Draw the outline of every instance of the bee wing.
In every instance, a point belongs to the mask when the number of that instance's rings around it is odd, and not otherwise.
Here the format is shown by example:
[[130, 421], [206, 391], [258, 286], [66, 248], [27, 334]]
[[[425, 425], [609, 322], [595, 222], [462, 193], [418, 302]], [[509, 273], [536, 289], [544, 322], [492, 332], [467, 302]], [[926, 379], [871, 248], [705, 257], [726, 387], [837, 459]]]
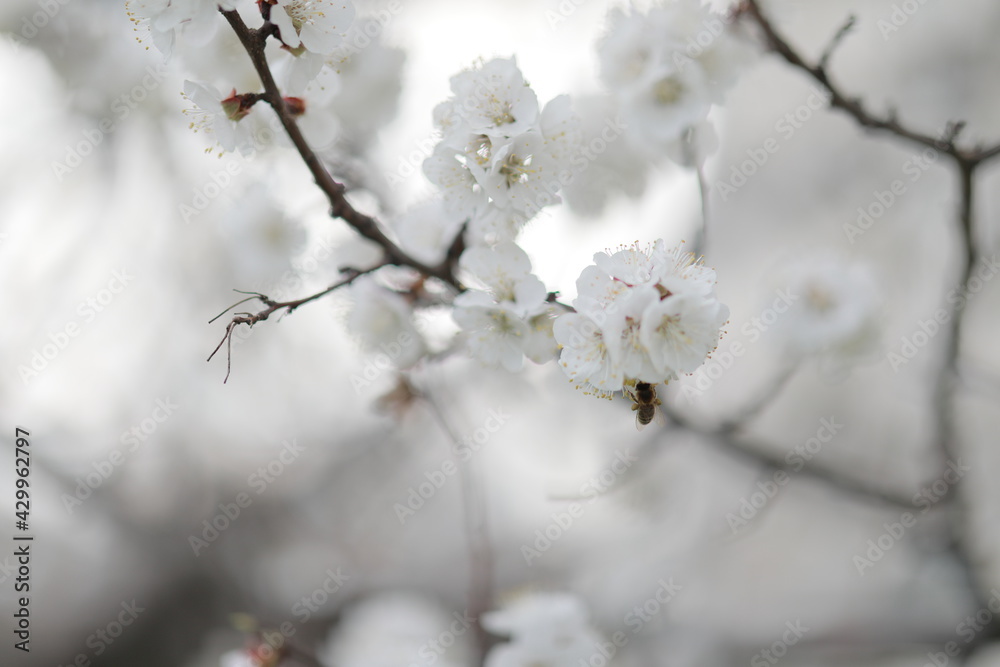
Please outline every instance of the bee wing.
[[640, 420], [640, 418], [637, 410], [636, 415], [635, 423], [637, 431], [643, 431], [649, 424], [643, 424]]

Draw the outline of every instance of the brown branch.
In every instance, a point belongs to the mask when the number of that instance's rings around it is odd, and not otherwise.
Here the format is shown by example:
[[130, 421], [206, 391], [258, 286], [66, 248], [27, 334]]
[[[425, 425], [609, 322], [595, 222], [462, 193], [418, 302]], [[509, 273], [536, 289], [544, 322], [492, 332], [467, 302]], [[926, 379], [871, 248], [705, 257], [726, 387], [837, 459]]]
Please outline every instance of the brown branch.
[[231, 351], [232, 333], [237, 326], [245, 324], [250, 327], [266, 320], [273, 314], [284, 309], [284, 314], [290, 314], [300, 306], [323, 297], [339, 288], [350, 284], [359, 277], [372, 272], [390, 263], [384, 262], [364, 270], [347, 269], [343, 272], [347, 274], [345, 278], [314, 294], [296, 300], [280, 302], [274, 300], [261, 293], [254, 293], [249, 297], [238, 302], [208, 322], [211, 323], [236, 306], [249, 300], [258, 299], [265, 305], [264, 309], [256, 313], [236, 314], [226, 327], [226, 332], [223, 338], [207, 359], [209, 362], [221, 348], [223, 344], [227, 344], [227, 372], [224, 380], [226, 384], [231, 373]]
[[261, 96], [275, 111], [283, 127], [311, 173], [316, 183], [328, 198], [331, 206], [331, 215], [343, 220], [361, 235], [381, 246], [393, 264], [412, 267], [424, 275], [436, 278], [460, 291], [462, 287], [454, 275], [453, 266], [447, 259], [439, 265], [433, 266], [424, 263], [408, 254], [388, 237], [375, 219], [355, 209], [345, 197], [346, 187], [332, 177], [306, 140], [280, 92], [266, 59], [264, 47], [268, 36], [275, 33], [274, 25], [267, 21], [260, 29], [251, 29], [244, 22], [237, 11], [220, 11], [233, 29], [250, 58], [264, 88]]
[[962, 148], [955, 143], [956, 136], [940, 138], [913, 130], [903, 125], [898, 119], [895, 111], [891, 109], [883, 118], [866, 109], [859, 98], [850, 97], [831, 81], [827, 65], [831, 54], [853, 24], [850, 20], [837, 32], [816, 65], [809, 64], [776, 29], [761, 9], [759, 0], [744, 0], [737, 13], [751, 18], [761, 30], [767, 43], [768, 48], [794, 67], [803, 71], [826, 89], [831, 97], [828, 105], [848, 113], [859, 125], [869, 129], [885, 131], [912, 142], [947, 154], [959, 163], [973, 167], [1000, 154], [1000, 144], [985, 148], [980, 147]]

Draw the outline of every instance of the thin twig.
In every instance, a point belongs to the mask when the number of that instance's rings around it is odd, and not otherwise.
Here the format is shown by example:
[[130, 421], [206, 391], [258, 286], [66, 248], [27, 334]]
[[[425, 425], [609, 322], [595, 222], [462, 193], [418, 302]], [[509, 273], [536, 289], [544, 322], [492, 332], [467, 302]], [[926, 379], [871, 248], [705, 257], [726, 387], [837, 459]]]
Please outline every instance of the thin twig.
[[249, 300], [257, 299], [263, 303], [266, 308], [256, 313], [236, 314], [227, 326], [224, 337], [206, 360], [210, 361], [224, 344], [227, 344], [227, 373], [223, 382], [226, 383], [231, 372], [231, 348], [232, 334], [235, 327], [241, 324], [245, 324], [251, 327], [256, 324], [266, 320], [277, 311], [284, 310], [284, 314], [289, 314], [301, 306], [305, 304], [323, 297], [342, 287], [350, 284], [359, 277], [372, 272], [387, 265], [386, 261], [363, 270], [346, 269], [347, 276], [321, 291], [299, 299], [281, 302], [272, 300], [264, 294], [258, 293], [231, 306], [210, 321], [210, 323], [236, 306]]
[[821, 56], [818, 62], [818, 68], [824, 70], [827, 68], [829, 61], [836, 49], [849, 32], [852, 30], [856, 23], [856, 16], [850, 15], [846, 21], [835, 34]]

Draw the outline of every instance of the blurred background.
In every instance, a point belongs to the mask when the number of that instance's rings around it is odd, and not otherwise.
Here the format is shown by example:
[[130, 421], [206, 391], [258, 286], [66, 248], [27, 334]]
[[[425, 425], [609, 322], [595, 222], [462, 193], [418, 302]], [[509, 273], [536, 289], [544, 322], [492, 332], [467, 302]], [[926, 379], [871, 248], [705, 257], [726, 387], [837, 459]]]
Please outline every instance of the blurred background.
[[[235, 336], [228, 383], [224, 353], [205, 361], [225, 333], [226, 318], [207, 323], [249, 289], [288, 299], [313, 293], [372, 251], [334, 220], [298, 158], [279, 143], [252, 156], [206, 154], [204, 136], [189, 130], [182, 82], [210, 62], [232, 67], [234, 85], [254, 89], [253, 73], [221, 23], [217, 45], [167, 64], [115, 0], [11, 0], [0, 6], [0, 79], [7, 98], [0, 111], [0, 304], [6, 320], [0, 332], [0, 426], [10, 461], [16, 425], [31, 432], [31, 653], [12, 650], [14, 547], [0, 549], [4, 665], [207, 666], [245, 645], [247, 627], [281, 628], [295, 647], [338, 665], [471, 664], [472, 633], [456, 633], [448, 650], [418, 651], [469, 608], [470, 581], [484, 560], [469, 555], [486, 536], [495, 606], [525, 591], [566, 591], [578, 597], [602, 638], [624, 630], [629, 638], [610, 665], [930, 665], [947, 642], [973, 652], [970, 665], [1000, 664], [988, 627], [1000, 607], [999, 431], [1000, 287], [987, 279], [968, 299], [958, 403], [963, 504], [936, 503], [944, 487], [932, 405], [944, 338], [931, 336], [902, 365], [890, 361], [958, 287], [957, 179], [943, 160], [915, 167], [923, 152], [892, 137], [867, 134], [841, 113], [811, 109], [812, 83], [771, 55], [755, 56], [712, 120], [720, 144], [705, 166], [709, 216], [704, 251], [732, 317], [713, 362], [660, 396], [695, 426], [636, 431], [628, 400], [601, 401], [572, 390], [555, 363], [511, 375], [456, 354], [413, 369], [409, 380], [432, 399], [403, 405], [382, 399], [400, 384], [345, 328], [352, 302], [341, 292]], [[357, 187], [352, 202], [388, 220], [433, 194], [419, 167], [434, 136], [432, 109], [449, 95], [448, 78], [479, 58], [514, 56], [540, 99], [600, 92], [595, 47], [613, 3], [594, 0], [413, 1], [400, 4], [356, 1], [360, 15], [381, 16], [378, 60], [341, 84], [333, 173]], [[859, 20], [831, 61], [836, 80], [879, 112], [894, 107], [909, 126], [934, 134], [952, 120], [966, 120], [965, 142], [999, 140], [1000, 4], [988, 1], [771, 1], [765, 3], [780, 30], [813, 59], [851, 13]], [[584, 217], [564, 206], [547, 209], [520, 237], [538, 276], [567, 302], [595, 252], [636, 241], [691, 239], [702, 215], [695, 173], [664, 163], [652, 171], [640, 197], [615, 195], [600, 214]], [[813, 356], [788, 371], [792, 356], [767, 319], [784, 267], [830, 254], [873, 276], [875, 344], [849, 362]], [[984, 257], [996, 252], [998, 170], [987, 164], [977, 177], [977, 235]], [[780, 148], [734, 192], [719, 186], [769, 139]], [[858, 236], [848, 229], [899, 178], [906, 190]], [[714, 426], [760, 402], [761, 408], [736, 433], [712, 433]], [[949, 528], [965, 525], [970, 563], [957, 558]], [[13, 471], [3, 466], [2, 507], [13, 515]], [[485, 529], [469, 528], [470, 506], [486, 516]], [[777, 478], [766, 460], [789, 462], [787, 477]], [[892, 532], [908, 510], [917, 518], [899, 536]], [[887, 31], [894, 10], [907, 20]]]

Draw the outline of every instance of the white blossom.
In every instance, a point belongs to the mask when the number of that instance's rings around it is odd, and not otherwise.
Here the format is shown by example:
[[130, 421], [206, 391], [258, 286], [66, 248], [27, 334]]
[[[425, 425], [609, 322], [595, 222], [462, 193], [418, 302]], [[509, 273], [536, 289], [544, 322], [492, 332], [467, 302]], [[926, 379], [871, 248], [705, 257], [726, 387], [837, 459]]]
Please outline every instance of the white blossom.
[[438, 105], [434, 110], [435, 122], [442, 133], [442, 140], [424, 163], [424, 171], [428, 178], [441, 189], [449, 212], [469, 218], [469, 244], [493, 243], [513, 240], [520, 229], [543, 208], [561, 201], [559, 193], [563, 183], [569, 180], [571, 158], [577, 153], [580, 137], [579, 120], [574, 114], [568, 97], [560, 96], [549, 102], [541, 113], [535, 95], [524, 81], [513, 58], [492, 60], [452, 78], [453, 97]]
[[236, 0], [128, 0], [126, 6], [129, 17], [137, 25], [148, 25], [154, 45], [167, 58], [171, 56], [178, 35], [182, 35], [193, 44], [200, 45], [209, 41], [214, 35], [221, 20], [219, 9], [230, 10], [235, 8]]
[[595, 265], [585, 268], [577, 282], [578, 295], [573, 304], [577, 312], [560, 316], [553, 326], [554, 336], [561, 347], [560, 366], [575, 385], [599, 396], [607, 396], [637, 381], [660, 383], [694, 371], [716, 347], [722, 326], [728, 318], [728, 309], [718, 301], [714, 291], [715, 273], [679, 247], [668, 250], [662, 240], [642, 249], [636, 244], [615, 251], [594, 254]]
[[463, 253], [459, 263], [462, 270], [477, 279], [484, 289], [470, 289], [455, 298], [453, 318], [465, 334], [470, 353], [486, 365], [501, 366], [512, 372], [520, 370], [526, 355], [533, 360], [547, 360], [545, 337], [550, 329], [546, 319], [551, 317], [544, 284], [531, 273], [530, 261], [525, 253], [512, 242], [500, 243], [493, 249], [482, 247], [469, 248]]
[[253, 152], [250, 123], [240, 123], [252, 111], [243, 104], [243, 97], [233, 90], [226, 98], [215, 88], [190, 81], [184, 81], [184, 96], [194, 104], [196, 108], [184, 110], [192, 119], [190, 127], [196, 131], [202, 130], [213, 135], [223, 150], [227, 152], [238, 151], [246, 155]]
[[341, 43], [344, 35], [355, 18], [355, 9], [351, 0], [275, 0], [276, 4], [271, 9], [270, 19], [278, 28], [281, 41], [291, 49], [301, 47], [313, 53], [322, 54], [331, 54]]
[[455, 97], [450, 110], [460, 118], [455, 129], [468, 134], [482, 134], [495, 139], [511, 138], [535, 128], [539, 117], [539, 105], [536, 95], [524, 80], [514, 58], [506, 59], [495, 59], [453, 76], [451, 80], [451, 89]]

